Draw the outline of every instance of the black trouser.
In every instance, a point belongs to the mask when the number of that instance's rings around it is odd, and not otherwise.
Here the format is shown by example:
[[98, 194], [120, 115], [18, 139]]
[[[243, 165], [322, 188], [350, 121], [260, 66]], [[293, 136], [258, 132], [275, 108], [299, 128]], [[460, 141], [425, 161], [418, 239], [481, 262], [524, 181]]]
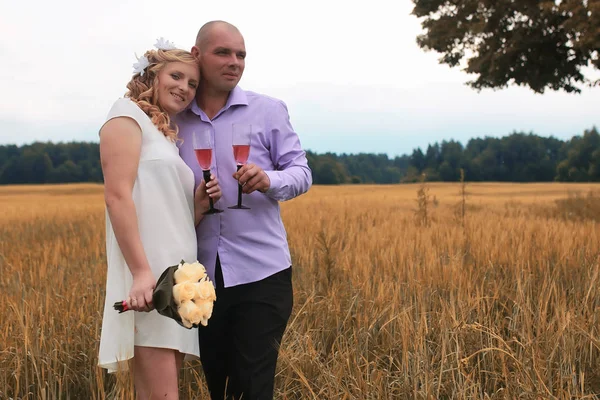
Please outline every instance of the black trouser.
[[291, 313], [293, 302], [291, 267], [257, 282], [224, 288], [220, 263], [217, 257], [215, 277], [217, 299], [214, 304], [213, 313], [206, 327], [200, 326], [199, 331], [200, 355], [203, 368], [212, 400], [234, 399], [251, 400], [269, 400], [273, 398], [274, 379], [279, 347], [284, 332]]

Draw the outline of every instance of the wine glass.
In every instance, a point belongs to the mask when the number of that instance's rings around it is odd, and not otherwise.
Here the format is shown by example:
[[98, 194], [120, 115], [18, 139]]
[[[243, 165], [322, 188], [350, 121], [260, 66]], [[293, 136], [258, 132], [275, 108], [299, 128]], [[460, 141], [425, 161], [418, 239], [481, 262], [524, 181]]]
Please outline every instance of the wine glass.
[[[201, 129], [193, 132], [193, 148], [198, 162], [203, 172], [203, 177], [205, 182], [208, 183], [211, 179], [210, 175], [211, 175], [210, 169], [212, 161], [212, 153], [213, 145], [211, 133], [212, 133], [210, 129]], [[213, 200], [209, 196], [209, 209], [202, 214], [214, 214], [223, 212], [224, 211], [214, 207]]]
[[[249, 156], [251, 142], [252, 128], [251, 124], [232, 124], [232, 141], [234, 157], [237, 165], [238, 172], [247, 161]], [[242, 185], [238, 183], [238, 200], [237, 205], [227, 207], [231, 209], [250, 209], [249, 207], [242, 205]]]

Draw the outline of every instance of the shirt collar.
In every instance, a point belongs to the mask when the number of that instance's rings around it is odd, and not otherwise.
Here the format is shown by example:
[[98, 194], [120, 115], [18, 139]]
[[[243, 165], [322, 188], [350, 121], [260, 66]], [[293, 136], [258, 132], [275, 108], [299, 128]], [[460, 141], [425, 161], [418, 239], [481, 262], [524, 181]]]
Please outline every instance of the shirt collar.
[[[246, 93], [243, 89], [238, 86], [236, 86], [231, 92], [225, 105], [221, 111], [217, 114], [227, 111], [230, 107], [235, 106], [248, 106], [248, 101]], [[196, 100], [194, 99], [187, 108], [187, 110], [191, 110], [195, 114], [201, 117], [204, 113], [199, 107]]]

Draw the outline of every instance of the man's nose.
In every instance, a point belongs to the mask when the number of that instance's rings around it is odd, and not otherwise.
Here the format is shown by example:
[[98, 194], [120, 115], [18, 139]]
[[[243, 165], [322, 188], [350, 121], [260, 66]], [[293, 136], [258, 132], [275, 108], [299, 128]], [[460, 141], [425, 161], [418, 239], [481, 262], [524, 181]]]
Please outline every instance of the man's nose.
[[240, 62], [240, 61], [236, 54], [232, 54], [229, 60], [229, 64], [233, 66], [238, 66]]

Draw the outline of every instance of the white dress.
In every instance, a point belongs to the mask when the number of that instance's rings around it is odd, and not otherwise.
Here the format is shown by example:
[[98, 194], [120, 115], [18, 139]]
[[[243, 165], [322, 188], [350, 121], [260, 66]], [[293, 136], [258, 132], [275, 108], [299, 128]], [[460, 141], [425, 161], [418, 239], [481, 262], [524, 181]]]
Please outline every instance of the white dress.
[[[179, 263], [182, 259], [189, 263], [195, 261], [197, 256], [197, 246], [194, 222], [194, 174], [180, 157], [176, 145], [165, 137], [154, 125], [146, 114], [133, 102], [127, 98], [116, 100], [107, 117], [107, 121], [117, 117], [130, 117], [138, 123], [142, 132], [141, 154], [137, 176], [133, 189], [133, 199], [136, 209], [141, 240], [151, 268], [156, 278], [168, 267]], [[106, 212], [106, 229], [107, 271], [106, 294], [99, 351], [99, 365], [111, 372], [128, 369], [126, 363], [121, 362], [134, 357], [134, 345], [174, 349], [186, 354], [186, 358], [199, 357], [199, 350], [197, 330], [182, 327], [172, 320], [158, 314], [155, 310], [149, 313], [129, 311], [119, 314], [113, 307], [114, 302], [126, 300], [132, 284], [132, 277], [118, 244], [109, 218]]]

